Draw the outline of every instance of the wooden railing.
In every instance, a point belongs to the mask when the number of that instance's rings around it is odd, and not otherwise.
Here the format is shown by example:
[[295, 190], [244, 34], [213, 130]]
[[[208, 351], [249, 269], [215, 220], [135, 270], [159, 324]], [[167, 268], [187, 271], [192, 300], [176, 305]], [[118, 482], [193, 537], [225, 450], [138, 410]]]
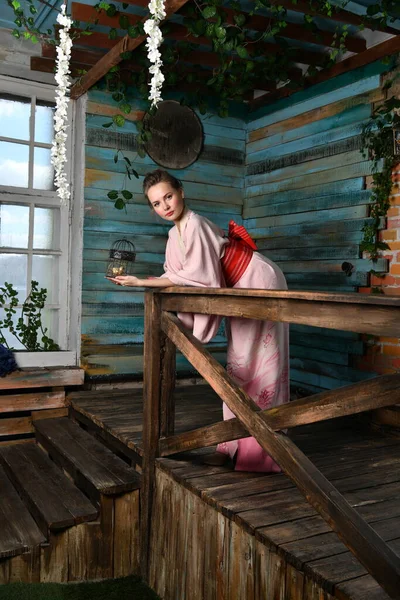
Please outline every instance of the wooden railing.
[[[173, 312], [186, 312], [286, 322], [400, 338], [400, 299], [383, 296], [367, 296], [356, 294], [221, 289], [181, 288], [176, 287], [160, 292], [146, 292], [145, 299], [143, 462], [143, 483], [141, 499], [141, 540], [142, 574], [146, 577], [148, 567], [149, 539], [156, 458], [251, 435], [272, 457], [369, 572], [392, 598], [400, 600], [400, 559], [292, 441], [279, 430], [400, 403], [400, 374], [388, 375], [294, 401], [286, 405], [262, 411], [193, 335], [186, 330]], [[175, 347], [179, 349], [217, 393], [235, 415], [233, 419], [174, 436], [174, 407]]]

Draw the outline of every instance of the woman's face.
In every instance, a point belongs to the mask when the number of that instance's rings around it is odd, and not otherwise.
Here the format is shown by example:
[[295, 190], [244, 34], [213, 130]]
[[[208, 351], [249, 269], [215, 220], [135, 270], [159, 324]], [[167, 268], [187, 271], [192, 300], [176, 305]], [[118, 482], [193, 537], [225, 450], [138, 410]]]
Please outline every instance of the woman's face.
[[168, 221], [178, 222], [183, 215], [184, 207], [184, 191], [181, 189], [174, 189], [171, 184], [167, 182], [161, 182], [149, 188], [147, 193], [148, 199], [154, 210], [159, 216]]

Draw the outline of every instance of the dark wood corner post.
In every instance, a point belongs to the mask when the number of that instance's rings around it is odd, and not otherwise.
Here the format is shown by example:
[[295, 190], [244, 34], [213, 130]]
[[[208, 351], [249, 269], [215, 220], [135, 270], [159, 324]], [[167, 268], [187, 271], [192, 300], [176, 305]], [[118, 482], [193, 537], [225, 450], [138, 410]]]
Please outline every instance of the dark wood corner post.
[[140, 529], [141, 575], [148, 582], [151, 517], [154, 488], [155, 460], [159, 452], [158, 447], [160, 437], [174, 434], [174, 404], [173, 393], [175, 382], [175, 358], [176, 352], [175, 345], [161, 332], [161, 299], [159, 294], [148, 290], [145, 294], [145, 313], [143, 370], [144, 376], [143, 399], [143, 446], [142, 469], [143, 475], [142, 482], [140, 508]]

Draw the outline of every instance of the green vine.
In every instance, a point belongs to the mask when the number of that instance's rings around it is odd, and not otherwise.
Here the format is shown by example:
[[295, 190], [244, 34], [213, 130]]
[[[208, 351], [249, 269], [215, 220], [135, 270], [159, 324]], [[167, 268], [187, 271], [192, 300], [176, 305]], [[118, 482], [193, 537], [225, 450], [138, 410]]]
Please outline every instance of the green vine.
[[[178, 42], [168, 43], [168, 36], [175, 24], [167, 22], [161, 26], [165, 40], [161, 48], [165, 90], [185, 90], [180, 101], [204, 115], [208, 110], [208, 97], [218, 98], [217, 114], [222, 118], [229, 116], [230, 101], [241, 102], [251, 97], [254, 89], [273, 89], [278, 82], [287, 82], [297, 90], [318, 71], [313, 65], [302, 75], [295, 66], [298, 61], [298, 49], [290, 47], [285, 38], [285, 30], [290, 23], [287, 18], [288, 9], [280, 4], [279, 0], [254, 0], [252, 12], [244, 13], [239, 0], [231, 0], [228, 7], [223, 5], [223, 0], [195, 0], [180, 11], [184, 18]], [[107, 73], [98, 87], [105, 86], [118, 106], [120, 112], [102, 127], [122, 129], [132, 109], [132, 101], [135, 95], [150, 106], [148, 99], [149, 67], [146, 49], [142, 43], [135, 51], [121, 54], [122, 61]], [[99, 17], [83, 29], [74, 32], [74, 36], [89, 35], [103, 14], [116, 20], [119, 25], [109, 28], [108, 37], [114, 41], [122, 32], [133, 39], [144, 35], [143, 22], [135, 16], [124, 12], [129, 6], [128, 2], [115, 3], [101, 0], [94, 6]], [[33, 42], [40, 40], [55, 44], [52, 30], [41, 32], [35, 28], [34, 17], [36, 10], [32, 0], [6, 0], [15, 12], [15, 37], [22, 35]], [[124, 209], [133, 195], [126, 188], [127, 179], [139, 176], [128, 157], [117, 146], [114, 158], [114, 162], [123, 161], [125, 175], [122, 189], [109, 191], [108, 197], [117, 209]], [[368, 6], [365, 25], [369, 27], [382, 26], [395, 19], [399, 11], [398, 0], [380, 0], [379, 4]], [[345, 49], [349, 30], [347, 24], [338, 24], [333, 35], [333, 44], [321, 67], [330, 67]], [[334, 17], [336, 11], [346, 6], [347, 0], [339, 6], [328, 0], [307, 0], [311, 13], [316, 11], [328, 17]], [[207, 69], [197, 63], [192, 54], [200, 49], [205, 37], [212, 48], [214, 59]], [[136, 122], [138, 132], [136, 138], [138, 156], [144, 157], [151, 134], [144, 122]], [[304, 14], [302, 27], [312, 33], [317, 42], [320, 34], [313, 14]], [[255, 32], [252, 23], [254, 15], [260, 15], [267, 23], [262, 31]], [[265, 42], [273, 38], [275, 45], [274, 52], [265, 52]], [[24, 1], [30, 14], [25, 14], [21, 6]], [[184, 62], [193, 63], [193, 67], [183, 67]], [[298, 0], [292, 0], [294, 6]], [[85, 75], [83, 70], [78, 75]]]
[[12, 284], [5, 282], [4, 287], [0, 287], [0, 306], [3, 308], [5, 315], [4, 319], [0, 320], [0, 343], [12, 350], [8, 344], [3, 331], [8, 330], [16, 339], [20, 343], [29, 351], [49, 351], [60, 350], [59, 346], [47, 335], [47, 328], [44, 328], [42, 322], [42, 311], [44, 307], [47, 296], [47, 290], [44, 288], [39, 289], [37, 281], [31, 281], [31, 291], [22, 306], [21, 315], [17, 320], [15, 324], [13, 319], [19, 305], [18, 294]]
[[[390, 206], [390, 196], [393, 185], [392, 176], [393, 169], [400, 161], [400, 156], [394, 155], [393, 129], [400, 127], [400, 117], [398, 113], [400, 109], [400, 101], [394, 97], [390, 97], [374, 111], [371, 118], [363, 128], [361, 140], [364, 155], [372, 160], [373, 180], [372, 200], [370, 212], [372, 223], [364, 225], [363, 230], [364, 236], [360, 246], [361, 250], [367, 252], [372, 261], [376, 262], [381, 251], [389, 249], [388, 244], [379, 240], [379, 232], [382, 228], [382, 221], [386, 216]], [[385, 89], [389, 90], [394, 80], [390, 80], [385, 84]], [[376, 276], [381, 275], [373, 271]]]

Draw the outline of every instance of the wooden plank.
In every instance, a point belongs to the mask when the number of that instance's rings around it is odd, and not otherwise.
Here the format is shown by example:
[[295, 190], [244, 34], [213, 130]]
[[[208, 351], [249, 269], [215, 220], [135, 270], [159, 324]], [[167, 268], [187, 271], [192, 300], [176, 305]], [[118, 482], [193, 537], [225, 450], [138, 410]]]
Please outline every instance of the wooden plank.
[[143, 379], [144, 383], [143, 394], [143, 431], [142, 438], [143, 448], [142, 471], [142, 486], [140, 498], [141, 515], [140, 524], [141, 576], [148, 581], [149, 575], [149, 546], [151, 531], [151, 519], [154, 488], [155, 462], [161, 425], [160, 402], [161, 388], [160, 383], [161, 361], [161, 329], [160, 325], [161, 307], [161, 300], [159, 296], [148, 290], [145, 295], [145, 327], [144, 350], [144, 367]]
[[[317, 127], [325, 127], [326, 122], [326, 130], [339, 121], [338, 114], [342, 120], [347, 113], [354, 120], [360, 120], [353, 118], [353, 114], [362, 114], [367, 118], [370, 114], [371, 110], [368, 105], [384, 99], [384, 95], [381, 89], [377, 89], [366, 93], [357, 95], [310, 110], [301, 114], [249, 132], [248, 136], [250, 151], [251, 152], [252, 144], [260, 140], [266, 140], [267, 145], [270, 141], [272, 145], [279, 144], [300, 137], [305, 134], [309, 134], [310, 128]], [[359, 107], [365, 107], [367, 105], [368, 111], [359, 113]], [[323, 120], [323, 124], [318, 123]]]
[[0, 543], [0, 558], [10, 557], [21, 553], [28, 552], [42, 543], [45, 542], [45, 538], [33, 519], [6, 475], [2, 467], [0, 467], [0, 486], [1, 492], [0, 515], [1, 534]]
[[22, 369], [9, 374], [6, 377], [0, 378], [0, 390], [31, 388], [43, 387], [64, 386], [82, 385], [84, 381], [84, 373], [83, 369], [71, 367], [72, 368], [62, 369], [57, 368], [51, 369], [44, 368], [38, 369]]
[[53, 459], [61, 464], [87, 491], [92, 493], [92, 497], [96, 498], [99, 493], [111, 495], [137, 489], [140, 484], [138, 474], [102, 444], [89, 435], [69, 419], [51, 419], [35, 422], [36, 434], [41, 444], [48, 448]]
[[388, 593], [399, 599], [400, 562], [397, 556], [347, 502], [305, 455], [284, 435], [274, 433], [263, 418], [258, 413], [259, 409], [252, 399], [238, 387], [225, 371], [202, 347], [196, 338], [185, 330], [177, 318], [172, 316], [167, 317], [162, 313], [161, 322], [164, 331], [187, 357], [257, 440], [265, 451], [269, 453], [296, 485], [307, 500], [323, 517], [358, 559]]
[[176, 350], [175, 346], [168, 337], [162, 335], [161, 346], [161, 370], [160, 374], [161, 378], [160, 403], [160, 417], [161, 421], [160, 430], [160, 435], [163, 437], [173, 435], [175, 422], [175, 401], [174, 394], [176, 370]]
[[140, 556], [139, 545], [139, 491], [134, 491], [114, 498], [113, 561], [113, 578], [124, 577], [139, 573], [139, 560]]
[[97, 515], [97, 510], [87, 499], [38, 447], [36, 444], [28, 443], [16, 446], [4, 447], [0, 450], [0, 460], [10, 479], [29, 508], [31, 513], [40, 527], [45, 536], [49, 530], [57, 530], [72, 526], [77, 523], [95, 519]]
[[[337, 63], [328, 69], [324, 69], [319, 73], [308, 80], [308, 85], [315, 85], [374, 62], [384, 58], [395, 54], [400, 51], [400, 36], [397, 35], [391, 38], [357, 54]], [[279, 90], [266, 95], [271, 97], [267, 99], [263, 97], [254, 101], [251, 105], [251, 111], [276, 101], [281, 98], [290, 96], [298, 90], [285, 86]]]
[[40, 583], [46, 583], [52, 582], [57, 583], [66, 583], [68, 580], [68, 542], [69, 534], [67, 530], [49, 533], [48, 544], [42, 546], [40, 560]]
[[[288, 404], [261, 411], [263, 418], [265, 418], [272, 430], [277, 431], [298, 426], [353, 414], [373, 409], [380, 403], [384, 406], [400, 403], [400, 375], [393, 374], [362, 381], [349, 386], [316, 394], [308, 398], [297, 399]], [[174, 436], [159, 442], [160, 456], [167, 456], [174, 453], [217, 444], [222, 442], [246, 437], [250, 435], [237, 419], [229, 420]]]
[[9, 394], [1, 396], [0, 409], [0, 413], [14, 412], [32, 410], [40, 410], [44, 409], [57, 408], [65, 406], [65, 392], [63, 391], [51, 392], [41, 392], [21, 394]]
[[[110, 51], [96, 63], [96, 65], [78, 82], [72, 87], [70, 95], [72, 99], [77, 99], [87, 91], [105, 75], [110, 69], [118, 64], [121, 60], [121, 54], [132, 51], [140, 45], [146, 38], [145, 34], [134, 39], [126, 35], [123, 39], [116, 43]], [[166, 19], [180, 9], [188, 0], [168, 0], [165, 7]], [[141, 19], [142, 23], [147, 20], [147, 16]]]
[[[182, 312], [187, 311], [188, 303], [187, 293], [190, 298], [190, 310], [200, 314], [209, 314], [295, 323], [386, 336], [400, 336], [400, 323], [398, 317], [400, 300], [387, 297], [378, 300], [388, 300], [387, 303], [376, 302], [372, 295], [365, 298], [364, 302], [359, 301], [360, 294], [347, 295], [311, 292], [295, 292], [246, 290], [246, 297], [243, 290], [236, 290], [207, 289], [205, 294], [203, 288], [190, 288], [179, 288], [174, 287], [169, 294], [162, 294], [162, 310]], [[236, 297], [234, 303], [226, 300], [231, 295]]]

